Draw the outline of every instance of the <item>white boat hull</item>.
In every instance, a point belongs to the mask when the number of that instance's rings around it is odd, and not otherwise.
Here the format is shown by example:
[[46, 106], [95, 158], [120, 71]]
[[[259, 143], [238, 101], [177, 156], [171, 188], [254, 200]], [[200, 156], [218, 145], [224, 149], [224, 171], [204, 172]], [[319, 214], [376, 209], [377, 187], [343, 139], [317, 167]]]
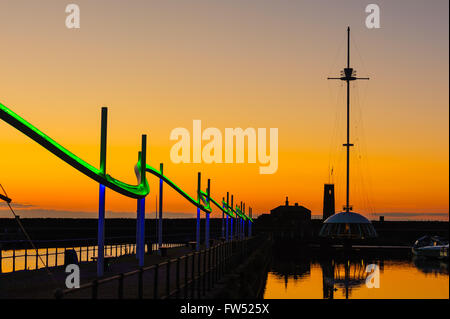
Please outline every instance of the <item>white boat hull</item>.
[[448, 258], [448, 254], [449, 246], [448, 244], [446, 245], [429, 246], [419, 247], [413, 247], [412, 250], [413, 254], [417, 256], [420, 256], [432, 258], [436, 258], [443, 259]]

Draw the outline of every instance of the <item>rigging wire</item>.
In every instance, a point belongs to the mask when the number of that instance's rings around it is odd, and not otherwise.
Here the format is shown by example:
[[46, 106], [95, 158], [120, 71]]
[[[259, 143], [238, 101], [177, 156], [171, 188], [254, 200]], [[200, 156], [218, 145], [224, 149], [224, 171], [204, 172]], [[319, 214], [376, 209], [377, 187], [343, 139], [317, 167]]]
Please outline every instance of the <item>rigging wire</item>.
[[[45, 262], [43, 261], [42, 257], [39, 253], [37, 248], [31, 239], [31, 238], [28, 233], [25, 229], [22, 223], [13, 209], [10, 203], [11, 202], [6, 201], [7, 204], [14, 217], [23, 233], [28, 241], [32, 247], [32, 249], [36, 251], [36, 254], [46, 270], [48, 275], [52, 278], [53, 282], [58, 286], [58, 284], [53, 274], [49, 269]], [[7, 193], [1, 183], [0, 186], [4, 193], [6, 197], [8, 197]], [[36, 265], [36, 269], [37, 267], [39, 265]]]
[[356, 163], [358, 165], [361, 189], [361, 199], [371, 218], [375, 218], [375, 210], [371, 200], [372, 188], [372, 184], [371, 173], [367, 148], [367, 141], [364, 127], [363, 110], [362, 106], [365, 100], [366, 94], [366, 87], [363, 87], [362, 93], [361, 95], [359, 86], [355, 86], [355, 96], [356, 122], [355, 130], [357, 134], [358, 147], [356, 149], [357, 160]]
[[[329, 181], [335, 184], [335, 200], [344, 198], [346, 185], [346, 171], [345, 169], [344, 160], [346, 153], [344, 148], [342, 148], [342, 143], [345, 139], [344, 133], [345, 117], [340, 107], [345, 104], [345, 83], [341, 80], [337, 90], [336, 96], [332, 93], [331, 84], [328, 82], [328, 88], [330, 99], [335, 102], [335, 112], [331, 139], [330, 143], [329, 154], [328, 173]], [[342, 40], [335, 56], [331, 64], [329, 74], [338, 68], [337, 63], [339, 57], [342, 57], [343, 47], [347, 45], [347, 41]], [[333, 175], [330, 174], [332, 170]]]
[[329, 172], [333, 170], [332, 182], [334, 182], [335, 186], [335, 198], [341, 198], [344, 187], [344, 179], [341, 177], [346, 175], [343, 169], [344, 166], [342, 165], [345, 152], [343, 150], [339, 141], [342, 137], [341, 134], [343, 126], [344, 119], [343, 114], [339, 109], [344, 101], [345, 96], [343, 87], [342, 83], [337, 89], [337, 94], [331, 94], [332, 89], [331, 89], [330, 85], [328, 86], [330, 94], [333, 98], [335, 107], [334, 118], [332, 133], [332, 137], [330, 142], [329, 151], [329, 164], [328, 162]]
[[352, 34], [351, 36], [350, 34], [350, 38], [351, 44], [356, 51], [359, 58], [361, 62], [361, 68], [364, 73], [367, 77], [370, 77], [370, 73], [366, 67], [366, 65], [363, 58], [358, 46], [357, 45], [357, 41], [355, 41], [354, 42]]

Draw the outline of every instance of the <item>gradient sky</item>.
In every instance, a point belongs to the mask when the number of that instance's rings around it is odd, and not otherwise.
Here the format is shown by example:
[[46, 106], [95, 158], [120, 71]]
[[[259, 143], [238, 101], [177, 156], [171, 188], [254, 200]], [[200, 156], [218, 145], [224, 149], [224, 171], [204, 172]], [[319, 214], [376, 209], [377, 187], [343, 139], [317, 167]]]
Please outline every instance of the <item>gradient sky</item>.
[[[197, 172], [212, 180], [212, 196], [219, 199], [229, 191], [252, 207], [256, 216], [284, 202], [285, 195], [319, 215], [322, 209], [323, 184], [329, 181], [329, 167], [333, 166], [337, 208], [341, 209], [345, 199], [345, 87], [341, 81], [326, 81], [327, 76], [336, 76], [345, 65], [346, 26], [352, 27], [352, 65], [360, 76], [370, 76], [371, 80], [352, 84], [352, 159], [351, 203], [356, 211], [370, 217], [390, 213], [415, 219], [448, 219], [449, 163], [449, 82], [448, 1], [211, 1], [75, 1], [81, 8], [81, 29], [71, 31], [65, 27], [65, 1], [7, 1], [0, 1], [0, 36], [2, 47], [0, 58], [0, 101], [79, 156], [97, 166], [99, 162], [100, 106], [109, 106], [107, 172], [117, 178], [135, 184], [134, 166], [140, 145], [140, 134], [148, 134], [148, 162], [156, 167], [163, 161], [165, 173], [190, 194], [195, 195]], [[0, 121], [0, 182], [17, 203], [21, 216], [46, 216], [45, 210], [57, 216], [73, 216], [69, 212], [96, 212], [99, 186], [5, 123]], [[258, 164], [172, 164], [168, 153], [174, 142], [169, 140], [170, 131], [178, 126], [192, 130], [193, 119], [201, 119], [203, 127], [216, 127], [224, 132], [225, 127], [277, 127], [279, 131], [279, 168], [275, 175], [259, 175]], [[135, 211], [136, 201], [108, 191], [107, 197], [108, 216]], [[164, 209], [171, 212], [194, 212], [194, 208], [166, 187]], [[365, 5], [376, 2], [381, 8], [381, 29], [365, 28]], [[154, 212], [157, 181], [149, 175], [151, 191], [148, 201], [148, 213]], [[0, 216], [10, 216], [6, 210], [0, 208]]]

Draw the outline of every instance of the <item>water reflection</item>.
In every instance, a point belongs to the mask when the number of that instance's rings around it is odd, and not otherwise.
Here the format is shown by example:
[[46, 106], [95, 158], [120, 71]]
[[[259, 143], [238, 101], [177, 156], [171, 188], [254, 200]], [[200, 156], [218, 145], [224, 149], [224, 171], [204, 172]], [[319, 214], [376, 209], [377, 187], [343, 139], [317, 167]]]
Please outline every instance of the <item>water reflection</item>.
[[418, 269], [422, 272], [426, 274], [444, 274], [449, 275], [449, 262], [448, 260], [432, 259], [419, 256], [413, 256], [413, 262], [416, 268]]
[[366, 263], [363, 259], [351, 261], [349, 260], [340, 261], [338, 260], [330, 259], [319, 263], [322, 269], [323, 283], [323, 299], [333, 299], [334, 293], [339, 287], [345, 290], [346, 299], [348, 299], [352, 289], [365, 284], [368, 273], [366, 271]]
[[[274, 249], [272, 266], [268, 276], [264, 298], [322, 298], [326, 299], [345, 298], [448, 298], [448, 261], [413, 258], [409, 251], [371, 252], [354, 251], [347, 253], [341, 251], [325, 254], [319, 250], [303, 250], [295, 254]], [[366, 272], [367, 268], [371, 263], [377, 265], [379, 271], [380, 287], [371, 289], [366, 286], [366, 279], [371, 272]]]

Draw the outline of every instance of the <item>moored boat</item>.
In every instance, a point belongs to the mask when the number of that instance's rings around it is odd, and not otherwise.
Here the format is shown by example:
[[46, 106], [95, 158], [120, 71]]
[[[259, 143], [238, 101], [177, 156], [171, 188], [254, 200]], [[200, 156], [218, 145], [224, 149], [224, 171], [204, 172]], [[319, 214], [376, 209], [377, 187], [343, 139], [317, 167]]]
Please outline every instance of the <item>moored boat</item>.
[[417, 239], [412, 248], [413, 255], [427, 257], [431, 258], [448, 259], [448, 255], [449, 245], [448, 241], [438, 236], [429, 236], [427, 235]]

